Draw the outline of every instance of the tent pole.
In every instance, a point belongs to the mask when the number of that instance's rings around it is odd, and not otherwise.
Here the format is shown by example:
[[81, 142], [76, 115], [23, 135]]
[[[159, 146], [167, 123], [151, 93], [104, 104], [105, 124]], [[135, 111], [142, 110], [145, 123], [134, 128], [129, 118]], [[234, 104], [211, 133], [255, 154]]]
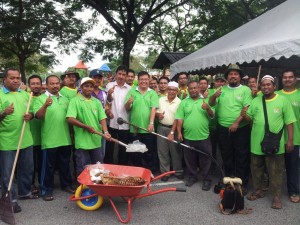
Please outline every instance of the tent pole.
[[260, 77], [261, 69], [261, 65], [259, 65], [259, 68], [257, 78], [257, 89], [258, 87]]

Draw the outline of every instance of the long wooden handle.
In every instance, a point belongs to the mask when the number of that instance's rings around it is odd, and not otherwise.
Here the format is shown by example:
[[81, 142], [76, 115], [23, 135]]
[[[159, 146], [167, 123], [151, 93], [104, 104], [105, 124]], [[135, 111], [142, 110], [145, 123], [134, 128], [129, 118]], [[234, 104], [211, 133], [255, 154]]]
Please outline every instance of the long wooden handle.
[[261, 65], [259, 65], [259, 68], [257, 78], [257, 89], [258, 87], [259, 82], [261, 71]]
[[[110, 140], [123, 146], [127, 148], [128, 146], [128, 145], [118, 140], [111, 137]], [[102, 133], [97, 131], [95, 131], [95, 134], [97, 134], [103, 137], [104, 137], [106, 136]]]
[[[21, 133], [19, 140], [19, 141], [16, 153], [13, 166], [8, 187], [8, 192], [10, 191], [12, 184], [13, 177], [15, 172], [16, 165], [17, 163], [20, 150], [20, 149], [22, 142], [27, 121], [24, 120], [23, 123]], [[29, 110], [32, 98], [33, 93], [31, 91], [30, 95], [28, 103], [27, 102], [26, 115], [29, 111]]]

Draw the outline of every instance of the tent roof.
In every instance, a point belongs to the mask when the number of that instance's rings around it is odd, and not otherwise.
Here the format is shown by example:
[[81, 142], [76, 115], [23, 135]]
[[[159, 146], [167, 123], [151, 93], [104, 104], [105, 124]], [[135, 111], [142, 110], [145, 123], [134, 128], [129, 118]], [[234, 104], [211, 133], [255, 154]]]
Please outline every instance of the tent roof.
[[112, 71], [111, 70], [108, 66], [107, 64], [103, 64], [99, 69], [101, 71], [108, 72]]
[[272, 61], [270, 66], [275, 65], [278, 59], [285, 61], [292, 56], [296, 56], [295, 61], [300, 62], [300, 0], [288, 0], [278, 6], [240, 27], [193, 53], [171, 65], [171, 73], [172, 77], [181, 71], [190, 72], [198, 70], [207, 70], [211, 68], [226, 66], [232, 63], [237, 63], [241, 65], [262, 63]]
[[76, 64], [74, 68], [77, 69], [87, 69], [88, 67], [84, 64], [83, 60], [79, 60], [77, 64]]
[[165, 66], [176, 62], [186, 56], [192, 53], [188, 52], [161, 52], [159, 55], [152, 68], [155, 69], [164, 69]]

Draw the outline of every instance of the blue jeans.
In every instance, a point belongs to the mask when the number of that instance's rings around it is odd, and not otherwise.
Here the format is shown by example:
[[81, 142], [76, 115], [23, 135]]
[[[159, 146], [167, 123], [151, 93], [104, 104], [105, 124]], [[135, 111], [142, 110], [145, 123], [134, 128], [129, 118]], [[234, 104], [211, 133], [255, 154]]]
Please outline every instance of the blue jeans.
[[295, 145], [293, 151], [289, 153], [285, 153], [286, 174], [287, 178], [287, 187], [289, 195], [293, 195], [294, 194], [298, 195], [300, 194], [299, 189], [299, 161], [300, 163], [299, 156], [299, 145]]
[[[18, 158], [17, 167], [17, 174], [18, 196], [27, 196], [31, 194], [31, 186], [33, 173], [34, 169], [33, 160], [33, 150], [32, 146], [22, 149], [21, 148]], [[2, 194], [5, 194], [7, 191], [12, 170], [16, 154], [16, 150], [4, 151], [0, 149], [0, 164], [1, 176]], [[14, 185], [14, 181], [11, 187], [12, 201], [15, 202], [17, 201], [17, 196], [16, 191]]]

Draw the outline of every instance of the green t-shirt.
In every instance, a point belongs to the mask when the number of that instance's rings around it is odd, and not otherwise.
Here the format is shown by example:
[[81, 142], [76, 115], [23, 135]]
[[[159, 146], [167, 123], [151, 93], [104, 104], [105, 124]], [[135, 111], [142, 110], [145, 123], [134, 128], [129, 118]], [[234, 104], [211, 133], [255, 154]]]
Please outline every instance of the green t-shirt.
[[191, 140], [204, 140], [208, 138], [209, 134], [209, 123], [210, 119], [206, 111], [202, 109], [202, 107], [203, 99], [208, 105], [208, 98], [202, 99], [204, 98], [199, 98], [196, 100], [191, 99], [193, 98], [188, 97], [181, 101], [181, 102], [177, 110], [175, 115], [175, 119], [178, 119], [183, 120], [184, 135], [184, 139]]
[[[51, 106], [48, 106], [46, 112], [45, 117], [41, 121], [41, 127], [42, 149], [56, 148], [57, 147], [71, 145], [71, 141], [70, 137], [69, 126], [66, 119], [66, 115], [69, 103], [68, 99], [63, 96], [55, 97], [57, 96], [51, 96], [53, 101]], [[36, 101], [34, 107], [34, 113], [36, 113], [42, 106], [45, 103], [48, 96], [46, 94], [42, 94]]]
[[[138, 89], [138, 87], [135, 88], [137, 89], [132, 89], [127, 93], [124, 105], [128, 101], [132, 94], [134, 100], [131, 107], [130, 112], [130, 122], [133, 124], [146, 129], [148, 128], [150, 121], [151, 109], [154, 108], [158, 108], [159, 104], [158, 103], [158, 97], [157, 93], [153, 90], [149, 88], [148, 88], [147, 92], [143, 95]], [[130, 125], [130, 132], [134, 134], [135, 130], [132, 125], [131, 127]], [[138, 129], [137, 133], [147, 133], [146, 131], [139, 129]]]
[[[41, 145], [41, 121], [35, 118], [34, 118], [30, 121], [30, 125], [33, 141], [33, 146], [37, 146]], [[32, 112], [33, 110], [33, 106], [34, 106], [36, 101], [38, 98], [38, 96], [33, 96], [32, 99], [32, 104], [31, 102], [32, 108]]]
[[[283, 126], [296, 122], [296, 119], [294, 115], [292, 107], [285, 97], [276, 94], [274, 98], [266, 101], [266, 105], [268, 117], [269, 127], [270, 131], [277, 134], [281, 130]], [[261, 148], [261, 143], [263, 139], [265, 132], [265, 121], [262, 102], [262, 96], [257, 96], [252, 102], [247, 112], [247, 113], [253, 121], [251, 133], [251, 153], [258, 155], [263, 155]], [[282, 154], [285, 152], [284, 141], [284, 136], [283, 134], [280, 143], [280, 149], [278, 154]]]
[[[83, 95], [78, 95], [70, 101], [66, 117], [70, 117], [75, 118], [81, 122], [87, 125], [93, 127], [97, 131], [102, 132], [102, 129], [100, 123], [101, 120], [106, 119], [106, 115], [102, 106], [99, 100], [93, 97], [90, 99], [86, 99]], [[78, 149], [85, 149], [83, 150], [93, 149], [101, 147], [101, 136], [94, 134], [89, 133], [88, 131], [82, 128], [75, 126], [73, 126], [75, 134], [75, 148]]]
[[[4, 86], [0, 91], [0, 111], [3, 111], [14, 102], [14, 112], [11, 114], [6, 116], [0, 123], [0, 150], [16, 150], [18, 146], [19, 139], [21, 132], [24, 120], [24, 114], [25, 114], [29, 98], [29, 94], [22, 90], [16, 92], [12, 92], [8, 91]], [[26, 148], [33, 145], [32, 135], [30, 131], [30, 125], [31, 124], [27, 123], [25, 129], [23, 138], [21, 146], [21, 149]]]
[[[286, 92], [283, 90], [279, 90], [281, 91], [277, 91], [278, 94], [283, 96], [289, 100], [292, 106], [295, 116], [297, 120], [294, 124], [294, 134], [293, 139], [294, 141], [294, 145], [300, 145], [300, 92], [299, 90], [295, 90], [291, 92]], [[285, 132], [285, 143], [287, 140], [287, 132]]]
[[67, 98], [69, 101], [73, 98], [77, 96], [78, 92], [78, 90], [76, 87], [75, 89], [67, 87], [68, 86], [64, 86], [60, 91], [60, 94]]
[[[240, 115], [241, 111], [244, 107], [249, 106], [252, 100], [252, 97], [250, 88], [246, 86], [242, 85], [238, 86], [239, 87], [232, 88], [227, 85], [226, 85], [222, 87], [222, 91], [221, 95], [217, 98], [218, 110], [218, 122], [221, 126], [226, 127], [230, 127], [234, 122]], [[239, 128], [244, 126], [248, 123], [244, 120], [239, 123]]]

